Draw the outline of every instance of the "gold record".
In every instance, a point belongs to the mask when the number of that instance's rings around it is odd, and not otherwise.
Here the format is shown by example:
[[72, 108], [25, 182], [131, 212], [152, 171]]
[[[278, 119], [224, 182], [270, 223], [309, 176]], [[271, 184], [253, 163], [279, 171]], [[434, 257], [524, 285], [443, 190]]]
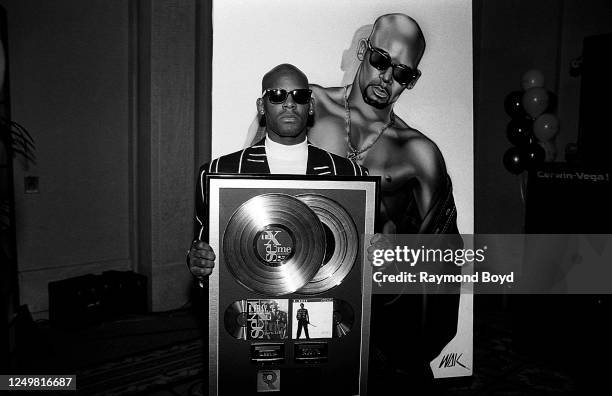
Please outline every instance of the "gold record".
[[243, 203], [232, 215], [224, 232], [223, 241], [223, 251], [225, 263], [236, 281], [248, 289], [265, 295], [276, 296], [292, 293], [304, 286], [311, 280], [320, 268], [325, 256], [325, 231], [315, 212], [299, 199], [285, 194], [271, 193], [256, 196]]
[[295, 196], [314, 210], [322, 224], [327, 235], [327, 253], [323, 263], [311, 281], [299, 289], [298, 293], [311, 294], [317, 294], [328, 290], [340, 284], [351, 270], [357, 257], [359, 246], [359, 239], [356, 227], [351, 216], [339, 203], [325, 196], [318, 194], [303, 194]]
[[226, 331], [235, 338], [245, 340], [247, 339], [247, 321], [248, 317], [247, 308], [247, 304], [245, 300], [234, 301], [225, 311], [224, 316], [224, 323]]
[[354, 323], [355, 317], [354, 312], [350, 304], [344, 300], [334, 299], [333, 314], [333, 332], [332, 334], [333, 338], [340, 338], [346, 336], [352, 329]]

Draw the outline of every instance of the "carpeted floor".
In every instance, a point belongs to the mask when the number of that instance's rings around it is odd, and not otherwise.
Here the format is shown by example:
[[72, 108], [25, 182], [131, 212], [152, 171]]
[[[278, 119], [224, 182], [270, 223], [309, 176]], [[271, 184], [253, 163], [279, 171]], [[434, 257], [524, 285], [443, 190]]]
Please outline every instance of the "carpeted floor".
[[511, 329], [510, 317], [503, 313], [494, 313], [490, 312], [475, 321], [474, 336], [474, 375], [471, 384], [462, 386], [451, 386], [445, 389], [445, 394], [461, 396], [474, 395], [519, 395], [523, 396], [572, 394], [576, 389], [576, 383], [570, 374], [562, 368], [517, 351]]
[[[143, 394], [159, 396], [166, 395], [201, 395], [204, 371], [205, 346], [198, 321], [188, 308], [180, 311], [131, 317], [75, 331], [64, 331], [53, 328], [46, 322], [33, 323], [22, 337], [32, 337], [28, 348], [22, 348], [13, 360], [14, 373], [77, 373], [78, 394], [89, 395], [122, 395]], [[517, 350], [514, 345], [510, 315], [504, 312], [486, 311], [477, 314], [475, 318], [474, 341], [474, 376], [461, 382], [439, 381], [424, 394], [455, 395], [551, 395], [572, 394], [576, 389], [576, 383], [570, 372], [549, 362], [541, 361]], [[409, 378], [394, 377], [395, 382], [403, 385], [397, 394], [409, 394]]]

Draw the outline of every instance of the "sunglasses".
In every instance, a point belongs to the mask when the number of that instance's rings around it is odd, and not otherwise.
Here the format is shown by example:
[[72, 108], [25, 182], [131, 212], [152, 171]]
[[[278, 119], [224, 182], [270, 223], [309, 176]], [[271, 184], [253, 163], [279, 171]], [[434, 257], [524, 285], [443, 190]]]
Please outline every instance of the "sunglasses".
[[378, 48], [372, 47], [370, 42], [368, 39], [367, 43], [370, 53], [369, 62], [373, 67], [381, 71], [387, 70], [390, 67], [392, 67], [392, 74], [395, 81], [404, 86], [409, 84], [419, 76], [421, 72], [417, 69], [415, 70], [410, 67], [403, 64], [393, 64], [390, 55], [385, 51]]
[[312, 91], [309, 89], [297, 89], [290, 91], [283, 89], [267, 89], [263, 91], [263, 96], [267, 95], [269, 101], [273, 104], [280, 104], [284, 103], [287, 99], [288, 95], [291, 94], [295, 103], [299, 104], [304, 105], [308, 104], [311, 98]]

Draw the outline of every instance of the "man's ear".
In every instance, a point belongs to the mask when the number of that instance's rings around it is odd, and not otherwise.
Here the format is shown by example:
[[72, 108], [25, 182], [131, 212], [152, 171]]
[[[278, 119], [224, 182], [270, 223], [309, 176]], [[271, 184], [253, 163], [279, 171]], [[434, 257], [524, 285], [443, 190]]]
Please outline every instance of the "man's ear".
[[258, 114], [263, 115], [265, 114], [265, 112], [262, 98], [258, 98], [256, 101], [256, 105]]
[[361, 61], [363, 61], [365, 54], [367, 50], [367, 40], [366, 38], [362, 38], [359, 42], [357, 50], [357, 58]]
[[309, 103], [309, 107], [308, 114], [312, 115], [314, 114], [315, 104], [314, 97], [311, 97]]
[[420, 77], [421, 75], [421, 71], [417, 69], [415, 72], [414, 78], [413, 79], [406, 87], [406, 89], [411, 89], [413, 88]]

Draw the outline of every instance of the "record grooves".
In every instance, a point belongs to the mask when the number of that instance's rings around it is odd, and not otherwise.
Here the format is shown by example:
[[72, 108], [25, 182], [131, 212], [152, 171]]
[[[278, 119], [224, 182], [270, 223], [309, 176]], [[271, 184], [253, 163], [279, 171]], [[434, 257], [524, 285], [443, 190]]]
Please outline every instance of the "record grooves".
[[233, 302], [225, 311], [224, 320], [225, 329], [235, 338], [245, 340], [247, 339], [247, 308], [245, 299]]
[[301, 194], [296, 197], [309, 206], [316, 214], [321, 222], [331, 235], [333, 243], [327, 245], [332, 251], [327, 253], [328, 260], [322, 264], [312, 280], [299, 290], [300, 293], [309, 294], [321, 293], [339, 285], [351, 270], [356, 260], [359, 246], [359, 240], [356, 227], [349, 213], [337, 202], [327, 197], [317, 194]]
[[292, 293], [305, 286], [315, 275], [321, 266], [325, 255], [325, 231], [315, 212], [306, 204], [294, 197], [286, 194], [271, 193], [255, 196], [244, 203], [232, 214], [223, 236], [223, 253], [229, 270], [237, 281], [251, 291], [272, 296], [277, 296]]
[[340, 338], [347, 335], [351, 330], [353, 326], [355, 317], [354, 312], [352, 308], [349, 303], [343, 300], [334, 299], [333, 322], [333, 338]]

